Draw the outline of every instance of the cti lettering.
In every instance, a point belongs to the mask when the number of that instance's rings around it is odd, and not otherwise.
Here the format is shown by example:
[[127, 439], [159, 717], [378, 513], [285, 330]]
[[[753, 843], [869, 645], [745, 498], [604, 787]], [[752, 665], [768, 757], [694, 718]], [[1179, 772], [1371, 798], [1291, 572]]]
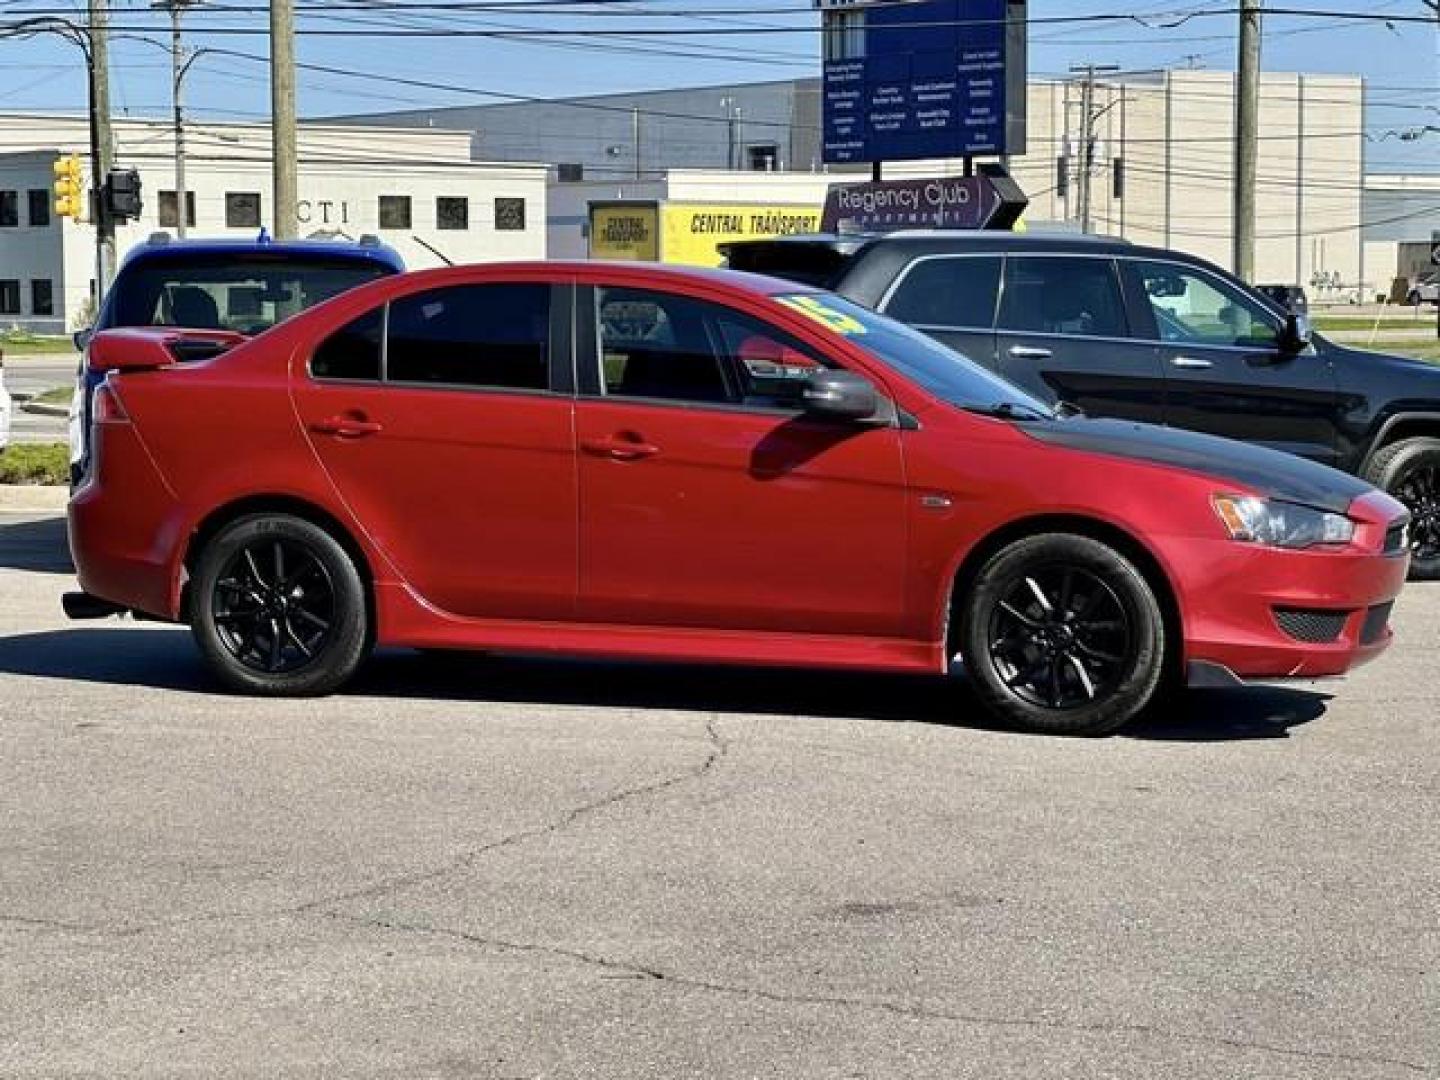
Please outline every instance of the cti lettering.
[[308, 224], [312, 222], [317, 208], [321, 216], [320, 224], [332, 224], [332, 212], [338, 205], [339, 211], [339, 218], [333, 223], [342, 224], [349, 224], [348, 209], [348, 202], [341, 202], [337, 203], [331, 200], [322, 200], [313, 202], [309, 200], [299, 200], [296, 205], [296, 220], [302, 224]]

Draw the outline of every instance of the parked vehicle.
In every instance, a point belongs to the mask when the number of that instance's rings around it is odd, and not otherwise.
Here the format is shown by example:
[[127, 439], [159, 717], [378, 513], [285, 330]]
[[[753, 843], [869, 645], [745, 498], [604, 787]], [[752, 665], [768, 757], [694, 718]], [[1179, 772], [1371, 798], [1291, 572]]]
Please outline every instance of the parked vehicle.
[[[353, 286], [404, 271], [403, 262], [394, 250], [368, 237], [362, 242], [302, 240], [290, 241], [214, 239], [174, 240], [160, 232], [130, 252], [108, 291], [93, 327], [75, 335], [82, 355], [70, 420], [72, 483], [78, 483], [86, 468], [89, 399], [99, 377], [88, 369], [82, 352], [94, 332], [119, 327], [172, 326], [225, 331], [250, 337]], [[194, 359], [209, 353], [206, 346], [180, 359]]]
[[1147, 421], [1238, 439], [1300, 455], [1357, 474], [1399, 498], [1414, 514], [1412, 571], [1417, 578], [1440, 579], [1440, 367], [1415, 360], [1349, 348], [1310, 333], [1305, 317], [1287, 312], [1214, 265], [1189, 255], [1102, 238], [984, 233], [928, 232], [866, 237], [832, 235], [728, 244], [729, 265], [819, 285], [920, 328], [1049, 403], [1070, 402], [1092, 415]]
[[1284, 311], [1302, 315], [1308, 315], [1308, 298], [1303, 288], [1295, 285], [1263, 284], [1257, 286], [1257, 290]]
[[0, 355], [0, 451], [4, 450], [8, 445], [10, 437], [12, 409], [12, 399], [5, 385], [3, 355]]
[[1421, 303], [1440, 304], [1440, 273], [1432, 272], [1420, 277], [1413, 282], [1407, 295], [1407, 303], [1418, 307]]
[[[1291, 456], [1161, 427], [1059, 416], [1034, 397], [918, 332], [832, 294], [728, 272], [598, 262], [470, 266], [411, 274], [358, 287], [257, 337], [162, 328], [105, 330], [93, 339], [95, 468], [69, 503], [71, 545], [83, 591], [66, 597], [67, 612], [83, 618], [127, 610], [189, 623], [206, 662], [229, 689], [263, 695], [325, 694], [351, 679], [374, 644], [944, 673], [959, 655], [982, 702], [1005, 719], [1040, 731], [1097, 733], [1125, 724], [1171, 679], [1337, 675], [1383, 651], [1408, 560], [1404, 507], [1358, 479]], [[196, 342], [228, 349], [199, 363], [176, 363]]]

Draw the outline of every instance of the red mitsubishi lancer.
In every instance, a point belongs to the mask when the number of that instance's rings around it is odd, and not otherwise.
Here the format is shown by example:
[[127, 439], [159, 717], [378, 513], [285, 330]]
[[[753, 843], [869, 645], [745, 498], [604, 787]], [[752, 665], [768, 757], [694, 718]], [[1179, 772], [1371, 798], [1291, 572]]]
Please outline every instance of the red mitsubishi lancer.
[[618, 264], [538, 263], [452, 268], [384, 279], [343, 294], [252, 339], [172, 328], [106, 331], [92, 340], [88, 362], [106, 375], [92, 402], [95, 466], [70, 503], [70, 537], [83, 591], [65, 598], [77, 618], [130, 610], [187, 624], [219, 681], [243, 694], [316, 695], [342, 687], [378, 645], [937, 673], [962, 670], [983, 703], [1013, 725], [1060, 734], [1109, 732], [1136, 716], [1166, 682], [1336, 675], [1375, 656], [1390, 643], [1389, 612], [1408, 570], [1406, 510], [1356, 478], [1284, 454], [1180, 431], [1058, 413], [928, 337], [827, 293], [739, 273]]

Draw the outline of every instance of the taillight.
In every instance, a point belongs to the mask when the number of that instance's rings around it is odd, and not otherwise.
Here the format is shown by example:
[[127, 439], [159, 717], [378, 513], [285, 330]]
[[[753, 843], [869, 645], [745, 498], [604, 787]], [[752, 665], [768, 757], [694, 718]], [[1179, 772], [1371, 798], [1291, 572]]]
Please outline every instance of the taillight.
[[93, 392], [91, 414], [93, 424], [129, 424], [129, 418], [113, 388], [107, 383], [100, 383]]

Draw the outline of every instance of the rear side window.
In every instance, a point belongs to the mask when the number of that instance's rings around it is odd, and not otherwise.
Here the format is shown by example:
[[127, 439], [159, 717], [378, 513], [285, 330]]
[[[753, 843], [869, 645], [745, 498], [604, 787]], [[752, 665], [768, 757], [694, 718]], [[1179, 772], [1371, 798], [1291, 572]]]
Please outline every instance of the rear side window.
[[381, 344], [384, 320], [383, 307], [367, 313], [333, 334], [318, 347], [312, 357], [310, 367], [311, 373], [315, 378], [354, 380], [378, 380], [381, 376]]
[[392, 381], [525, 390], [548, 390], [550, 286], [542, 284], [504, 284], [459, 286], [432, 290], [394, 301], [390, 304], [385, 365], [387, 379]]
[[1002, 260], [997, 257], [940, 257], [920, 260], [910, 266], [883, 310], [892, 317], [915, 326], [980, 329], [993, 329], [1001, 275]]
[[1011, 257], [1006, 260], [1005, 281], [999, 323], [1002, 330], [1085, 337], [1127, 337], [1128, 327], [1113, 260], [1104, 258], [1061, 257]]

